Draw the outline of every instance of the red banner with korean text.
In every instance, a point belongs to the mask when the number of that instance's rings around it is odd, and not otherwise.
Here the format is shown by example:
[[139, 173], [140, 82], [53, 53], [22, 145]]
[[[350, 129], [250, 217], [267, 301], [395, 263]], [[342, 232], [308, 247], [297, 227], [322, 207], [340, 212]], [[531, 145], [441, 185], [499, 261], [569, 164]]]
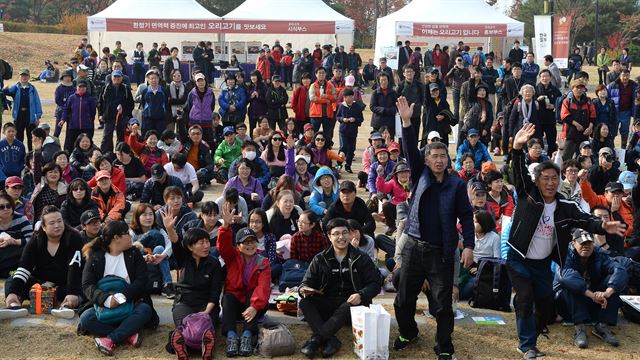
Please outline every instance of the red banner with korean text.
[[568, 64], [568, 58], [570, 51], [570, 42], [571, 16], [553, 16], [552, 39], [553, 44], [552, 47], [552, 54], [554, 61], [558, 66], [560, 68], [567, 68]]
[[106, 25], [107, 31], [128, 32], [157, 32], [180, 33], [240, 33], [279, 34], [294, 34], [298, 33], [321, 34], [336, 34], [336, 23], [333, 21], [264, 21], [242, 20], [182, 20], [160, 19], [106, 19]]
[[439, 24], [413, 23], [413, 35], [416, 36], [443, 37], [454, 37], [458, 38], [463, 37], [507, 37], [507, 24]]

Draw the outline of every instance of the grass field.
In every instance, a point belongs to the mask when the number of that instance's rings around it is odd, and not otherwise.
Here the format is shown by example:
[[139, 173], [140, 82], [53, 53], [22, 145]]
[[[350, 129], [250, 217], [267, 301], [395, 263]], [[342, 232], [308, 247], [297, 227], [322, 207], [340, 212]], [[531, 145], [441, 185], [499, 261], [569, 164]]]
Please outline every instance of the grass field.
[[[13, 327], [7, 322], [0, 322], [0, 359], [94, 359], [103, 357], [96, 351], [91, 339], [87, 337], [76, 337], [75, 326], [56, 322], [52, 317], [45, 317], [44, 323], [31, 327], [27, 326]], [[620, 325], [616, 331], [623, 345], [618, 348], [611, 348], [591, 336], [591, 348], [584, 350], [579, 350], [573, 346], [573, 329], [556, 324], [550, 327], [551, 332], [549, 339], [541, 338], [538, 346], [548, 353], [547, 359], [640, 359], [640, 332], [637, 324]], [[76, 36], [46, 34], [0, 33], [0, 56], [12, 63], [16, 72], [22, 67], [30, 67], [33, 74], [42, 70], [44, 59], [64, 61], [69, 55], [80, 37]], [[513, 313], [502, 314], [507, 324], [503, 326], [456, 325], [454, 336], [457, 358], [462, 359], [514, 359], [519, 357], [515, 350], [517, 343]], [[133, 350], [126, 347], [116, 350], [116, 359], [170, 359], [174, 357], [163, 350], [169, 326], [165, 326], [152, 333], [144, 333], [143, 348]], [[415, 345], [402, 352], [391, 352], [391, 358], [423, 359], [434, 358], [432, 349], [434, 345], [435, 325], [434, 320], [427, 320], [426, 325], [420, 325], [421, 339]], [[44, 115], [42, 120], [53, 126], [53, 95], [56, 84], [34, 83], [44, 101]], [[361, 170], [361, 154], [366, 145], [370, 127], [369, 121], [371, 114], [367, 108], [364, 123], [359, 132], [354, 171]], [[344, 328], [339, 334], [344, 346], [335, 358], [355, 358], [350, 346], [351, 336], [350, 329]], [[292, 328], [299, 347], [310, 334], [308, 326], [294, 324]], [[222, 192], [222, 185], [215, 184], [205, 191], [205, 200], [212, 200]], [[598, 82], [595, 68], [587, 67], [587, 71], [591, 74], [590, 89]], [[224, 340], [218, 340], [216, 358], [223, 357]], [[359, 50], [364, 60], [373, 56], [373, 50]], [[423, 297], [419, 304], [419, 314], [427, 307]], [[97, 131], [94, 140], [99, 143], [102, 136], [102, 131]], [[397, 328], [392, 325], [391, 340], [397, 336]], [[301, 354], [297, 353], [290, 359], [302, 359]], [[354, 175], [346, 174], [344, 178], [356, 180]], [[450, 147], [450, 153], [455, 157], [454, 148]], [[392, 298], [393, 294], [387, 294], [384, 299]], [[360, 189], [358, 195], [367, 196]], [[640, 73], [634, 70], [634, 77]], [[385, 305], [392, 313], [392, 307]], [[368, 104], [368, 94], [364, 99]], [[11, 115], [5, 113], [5, 119]], [[0, 302], [4, 300], [0, 294]]]

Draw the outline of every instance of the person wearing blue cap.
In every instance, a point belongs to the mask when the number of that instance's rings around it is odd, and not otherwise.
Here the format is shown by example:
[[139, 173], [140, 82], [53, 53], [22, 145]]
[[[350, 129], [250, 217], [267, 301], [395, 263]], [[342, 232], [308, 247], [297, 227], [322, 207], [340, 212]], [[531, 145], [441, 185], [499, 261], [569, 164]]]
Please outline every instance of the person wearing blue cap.
[[235, 128], [232, 126], [226, 126], [223, 130], [224, 139], [217, 148], [214, 155], [214, 161], [217, 171], [215, 176], [217, 181], [223, 183], [228, 179], [228, 174], [229, 168], [232, 162], [241, 155], [242, 144], [236, 138]]
[[479, 141], [480, 135], [477, 129], [468, 129], [467, 137], [458, 149], [455, 166], [456, 171], [460, 171], [462, 168], [462, 155], [466, 153], [470, 153], [474, 155], [474, 159], [475, 169], [480, 170], [483, 162], [491, 162], [492, 159], [485, 145]]
[[127, 119], [131, 117], [131, 113], [134, 107], [133, 97], [130, 87], [125, 84], [123, 74], [121, 70], [114, 70], [111, 74], [111, 81], [106, 83], [105, 87], [97, 99], [97, 108], [98, 118], [100, 122], [104, 123], [104, 129], [103, 136], [100, 147], [102, 152], [104, 153], [113, 151], [113, 133], [116, 133], [117, 142], [123, 142], [125, 130], [127, 126]]

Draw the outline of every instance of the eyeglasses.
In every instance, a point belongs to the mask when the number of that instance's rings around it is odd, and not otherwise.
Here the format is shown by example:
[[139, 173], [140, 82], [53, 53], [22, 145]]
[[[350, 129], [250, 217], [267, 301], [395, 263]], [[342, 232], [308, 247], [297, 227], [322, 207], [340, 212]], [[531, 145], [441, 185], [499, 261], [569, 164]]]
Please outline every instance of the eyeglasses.
[[345, 230], [341, 232], [333, 232], [329, 234], [334, 237], [338, 237], [343, 236], [341, 237], [346, 237], [348, 236], [350, 232], [347, 230]]
[[5, 210], [12, 210], [12, 209], [11, 205], [7, 203], [8, 204], [0, 204], [0, 211]]
[[297, 223], [301, 225], [307, 225], [311, 224], [310, 222], [306, 222], [301, 220], [298, 220]]
[[74, 192], [77, 191], [85, 191], [85, 189], [83, 188], [76, 188], [71, 190]]
[[566, 172], [571, 174], [575, 174], [578, 173], [578, 169], [567, 169]]
[[281, 138], [272, 138], [272, 141], [275, 141], [280, 142], [284, 140]]
[[202, 133], [200, 132], [192, 132], [189, 134], [194, 135], [202, 135]]
[[326, 140], [323, 138], [316, 138], [315, 141], [320, 141], [324, 142]]

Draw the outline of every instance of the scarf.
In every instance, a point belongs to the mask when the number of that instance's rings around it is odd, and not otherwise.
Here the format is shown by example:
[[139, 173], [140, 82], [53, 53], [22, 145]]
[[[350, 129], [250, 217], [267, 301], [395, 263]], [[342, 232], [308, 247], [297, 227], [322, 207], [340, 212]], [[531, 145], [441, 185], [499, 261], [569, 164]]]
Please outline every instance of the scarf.
[[244, 287], [247, 288], [252, 274], [257, 262], [257, 256], [254, 255], [249, 262], [244, 263], [243, 269], [243, 273], [242, 278]]
[[523, 125], [530, 123], [530, 119], [532, 111], [532, 107], [534, 106], [533, 101], [530, 102], [528, 107], [526, 102], [524, 100], [521, 104], [521, 108], [523, 117]]
[[[169, 87], [171, 99], [178, 99], [183, 97], [185, 90], [184, 84], [181, 80], [180, 82], [172, 82]], [[177, 116], [178, 105], [172, 105], [171, 107], [173, 116]]]

